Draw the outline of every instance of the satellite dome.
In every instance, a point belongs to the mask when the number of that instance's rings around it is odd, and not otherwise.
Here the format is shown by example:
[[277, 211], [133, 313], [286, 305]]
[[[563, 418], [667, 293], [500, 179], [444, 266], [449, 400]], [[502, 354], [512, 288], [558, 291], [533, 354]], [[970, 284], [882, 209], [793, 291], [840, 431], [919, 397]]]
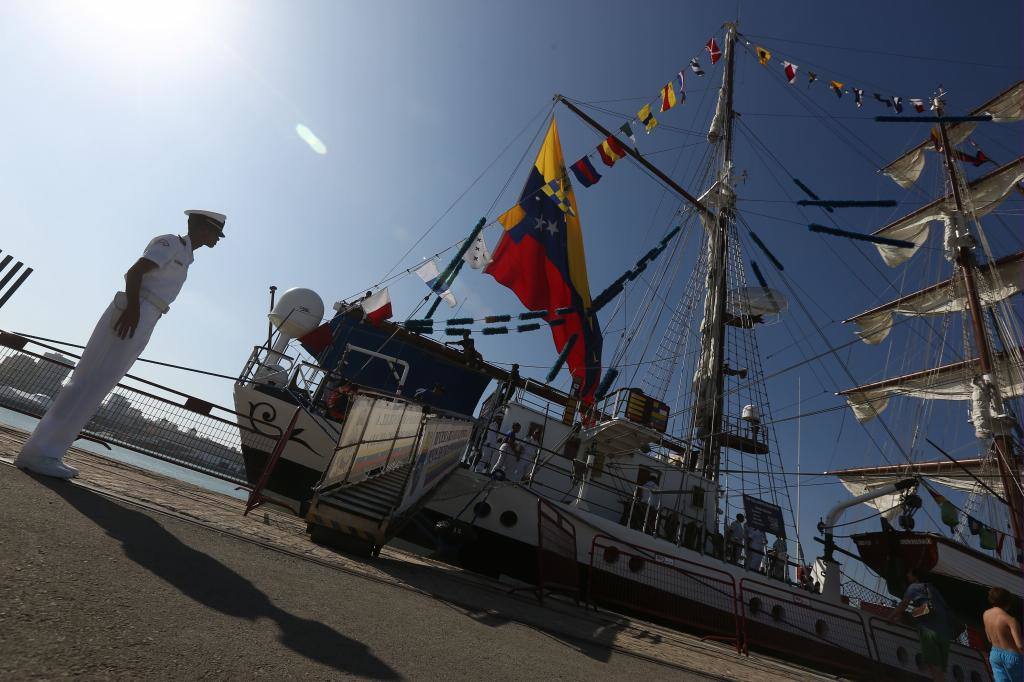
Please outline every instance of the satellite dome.
[[324, 315], [324, 304], [320, 296], [312, 290], [307, 288], [296, 287], [286, 290], [277, 301], [268, 317], [272, 324], [284, 336], [292, 338], [301, 337], [319, 326]]

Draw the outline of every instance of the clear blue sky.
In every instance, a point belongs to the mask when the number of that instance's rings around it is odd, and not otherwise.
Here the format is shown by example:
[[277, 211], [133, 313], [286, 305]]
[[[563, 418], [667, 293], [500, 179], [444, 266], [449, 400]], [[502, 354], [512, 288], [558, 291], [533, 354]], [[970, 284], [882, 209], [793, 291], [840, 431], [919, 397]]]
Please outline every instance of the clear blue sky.
[[[705, 188], [689, 184], [705, 147], [701, 143], [720, 75], [701, 48], [733, 12], [732, 2], [169, 2], [33, 2], [6, 2], [0, 35], [3, 97], [0, 155], [6, 167], [0, 190], [7, 222], [0, 247], [35, 268], [35, 274], [0, 314], [1, 327], [81, 342], [152, 235], [184, 230], [186, 207], [225, 211], [228, 237], [215, 251], [199, 251], [184, 291], [156, 332], [144, 356], [234, 374], [266, 332], [267, 285], [311, 287], [329, 303], [378, 281], [490, 163], [498, 161], [400, 265], [403, 269], [457, 241], [482, 214], [491, 219], [514, 202], [525, 173], [516, 163], [537, 153], [528, 143], [556, 91], [629, 115], [697, 54], [709, 76], [689, 79], [689, 102], [661, 117], [666, 126], [639, 144], [657, 162], [697, 194]], [[786, 3], [741, 2], [741, 29], [776, 53], [770, 69], [786, 58], [802, 67], [798, 89], [838, 119], [849, 142], [844, 144], [746, 53], [738, 61], [736, 106], [744, 122], [787, 168], [822, 195], [898, 199], [901, 208], [842, 213], [842, 226], [867, 232], [920, 203], [924, 193], [903, 191], [873, 170], [922, 137], [923, 129], [876, 124], [872, 91], [924, 98], [941, 82], [954, 111], [966, 111], [1020, 78], [1021, 4], [936, 2]], [[802, 288], [808, 308], [834, 344], [850, 340], [850, 330], [831, 323], [889, 298], [885, 277], [903, 291], [942, 273], [941, 255], [928, 251], [905, 271], [884, 268], [871, 248], [810, 236], [801, 225], [755, 216], [755, 212], [802, 223], [820, 218], [790, 205], [742, 132], [736, 143], [736, 169], [748, 171], [739, 206]], [[679, 203], [631, 166], [619, 164], [593, 189], [577, 188], [593, 291], [614, 279], [668, 230]], [[862, 430], [841, 410], [802, 421], [804, 470], [881, 462]], [[835, 362], [784, 374], [770, 384], [777, 417], [794, 415], [798, 376], [807, 412], [839, 404], [831, 392], [850, 385]], [[791, 322], [766, 329], [760, 341], [769, 372], [824, 349], [801, 312]], [[555, 357], [547, 333], [477, 341], [490, 360], [535, 365], [541, 377]], [[898, 332], [891, 348], [858, 346], [843, 351], [859, 381], [881, 378], [900, 366], [919, 369]], [[455, 287], [466, 315], [519, 311], [516, 299], [488, 277], [468, 271]], [[231, 384], [139, 365], [135, 372], [229, 405]], [[1004, 162], [1020, 154], [1019, 127], [990, 125], [975, 137], [989, 155]], [[590, 151], [599, 139], [560, 107], [557, 111], [568, 161]], [[804, 488], [804, 524], [813, 523], [840, 491], [837, 485]], [[414, 276], [391, 286], [397, 315], [404, 316], [424, 293]], [[866, 89], [863, 110], [824, 91], [829, 77]], [[1008, 214], [988, 229], [997, 249], [1010, 250], [1020, 217]], [[955, 446], [967, 445], [963, 409], [949, 412], [957, 428], [933, 432]], [[793, 468], [796, 443], [794, 423], [778, 427], [784, 465]], [[301, 123], [323, 140], [327, 153], [319, 155], [295, 133]], [[613, 348], [622, 325], [606, 319], [607, 349]], [[928, 192], [938, 188], [933, 165], [920, 185]], [[803, 76], [810, 69], [823, 79], [808, 91]], [[609, 127], [623, 119], [596, 114]], [[909, 60], [880, 52], [929, 57]], [[800, 353], [791, 343], [807, 334]]]

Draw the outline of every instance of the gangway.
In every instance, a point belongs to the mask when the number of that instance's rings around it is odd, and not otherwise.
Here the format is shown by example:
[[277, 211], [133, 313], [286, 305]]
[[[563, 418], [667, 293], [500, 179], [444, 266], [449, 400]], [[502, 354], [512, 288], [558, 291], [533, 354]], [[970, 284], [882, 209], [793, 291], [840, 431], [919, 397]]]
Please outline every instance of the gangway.
[[367, 392], [354, 395], [338, 445], [321, 481], [316, 487], [306, 515], [308, 531], [313, 541], [366, 555], [376, 555], [380, 549], [422, 505], [433, 490], [455, 470], [470, 441], [475, 421], [468, 416], [445, 412], [398, 397]]

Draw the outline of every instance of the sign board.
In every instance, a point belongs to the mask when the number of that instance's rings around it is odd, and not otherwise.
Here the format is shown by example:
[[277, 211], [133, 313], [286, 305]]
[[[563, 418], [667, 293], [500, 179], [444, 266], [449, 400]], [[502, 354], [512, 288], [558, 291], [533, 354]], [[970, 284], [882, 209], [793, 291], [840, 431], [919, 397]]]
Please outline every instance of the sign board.
[[744, 509], [747, 527], [756, 528], [768, 533], [785, 538], [785, 528], [781, 507], [748, 495], [743, 495]]
[[341, 482], [356, 483], [366, 478], [369, 473], [378, 471], [386, 464], [389, 470], [407, 462], [412, 454], [422, 415], [422, 407], [416, 404], [364, 395], [356, 395], [351, 404], [335, 454], [327, 470], [322, 487], [328, 487]]
[[665, 432], [667, 425], [669, 413], [668, 404], [645, 395], [637, 389], [629, 389], [625, 413], [626, 417], [631, 421], [636, 422], [660, 432]]
[[458, 464], [469, 443], [473, 428], [474, 421], [435, 416], [428, 419], [424, 425], [421, 438], [414, 454], [415, 460], [403, 501], [396, 511], [401, 512], [411, 506], [427, 492], [441, 482]]

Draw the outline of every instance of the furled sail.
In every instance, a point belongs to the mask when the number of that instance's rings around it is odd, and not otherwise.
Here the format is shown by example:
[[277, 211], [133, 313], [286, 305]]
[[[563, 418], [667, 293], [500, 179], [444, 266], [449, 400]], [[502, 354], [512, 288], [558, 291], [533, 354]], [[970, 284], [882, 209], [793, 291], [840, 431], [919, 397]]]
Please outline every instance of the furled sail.
[[[925, 164], [925, 151], [936, 151], [935, 139], [939, 139], [938, 130], [932, 130], [932, 138], [921, 143], [882, 169], [883, 173], [887, 175], [903, 188], [908, 189], [918, 180]], [[1020, 81], [996, 97], [971, 112], [971, 115], [991, 115], [993, 122], [1012, 122], [1024, 119], [1024, 81]], [[964, 122], [947, 125], [947, 134], [952, 145], [960, 144], [972, 133], [976, 125], [972, 122]]]
[[[886, 407], [891, 397], [900, 395], [928, 400], [954, 400], [961, 401], [977, 399], [976, 384], [981, 381], [979, 361], [974, 359], [945, 365], [935, 369], [922, 371], [852, 388], [838, 393], [846, 398], [858, 421], [864, 423], [879, 415]], [[995, 367], [995, 381], [1002, 399], [1024, 395], [1024, 368], [1004, 353], [996, 353], [993, 359]]]
[[[991, 458], [973, 458], [960, 460], [956, 463], [947, 460], [931, 461], [900, 465], [861, 467], [826, 472], [825, 475], [837, 477], [847, 490], [854, 496], [868, 492], [881, 486], [899, 481], [911, 476], [920, 476], [928, 480], [951, 488], [971, 492], [978, 486], [977, 480], [981, 481], [999, 496], [1003, 494], [1002, 484], [997, 463]], [[899, 501], [900, 494], [896, 493], [865, 502], [891, 519], [899, 510], [895, 506]]]
[[[947, 221], [954, 210], [954, 201], [951, 195], [946, 195], [895, 221], [873, 233], [873, 235], [912, 242], [916, 247], [909, 248], [879, 244], [875, 245], [885, 263], [891, 267], [895, 267], [912, 257], [928, 238], [930, 223], [941, 220]], [[1015, 160], [968, 184], [967, 202], [977, 216], [982, 216], [995, 209], [1024, 177], [1024, 156]]]
[[725, 261], [720, 254], [725, 247], [723, 230], [717, 228], [717, 221], [722, 219], [722, 211], [731, 211], [735, 204], [735, 193], [731, 185], [730, 166], [722, 168], [721, 176], [698, 200], [713, 213], [700, 213], [707, 235], [707, 259], [708, 267], [705, 284], [706, 290], [703, 319], [700, 327], [701, 343], [700, 355], [694, 378], [694, 394], [696, 398], [695, 422], [698, 426], [698, 435], [702, 436], [710, 432], [711, 421], [715, 416], [720, 350], [724, 341], [722, 337], [721, 298], [729, 294], [723, 285]]
[[[857, 328], [856, 335], [869, 345], [878, 344], [887, 337], [893, 325], [895, 315], [914, 316], [938, 315], [965, 310], [968, 304], [963, 281], [958, 274], [950, 279], [908, 295], [845, 320], [844, 323], [853, 322]], [[1019, 252], [993, 262], [989, 265], [980, 266], [977, 281], [978, 294], [983, 306], [990, 306], [1024, 290], [1024, 252]]]

